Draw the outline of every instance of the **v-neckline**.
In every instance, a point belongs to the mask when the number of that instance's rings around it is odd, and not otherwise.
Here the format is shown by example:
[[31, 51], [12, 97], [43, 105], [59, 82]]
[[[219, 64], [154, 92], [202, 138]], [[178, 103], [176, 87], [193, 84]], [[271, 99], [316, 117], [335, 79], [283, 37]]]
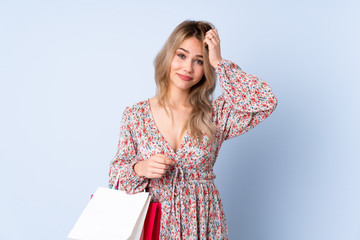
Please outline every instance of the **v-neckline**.
[[177, 154], [182, 147], [183, 147], [185, 138], [186, 138], [188, 131], [186, 130], [182, 139], [181, 140], [180, 144], [176, 151], [170, 146], [169, 142], [168, 142], [160, 131], [156, 123], [153, 115], [152, 112], [150, 104], [150, 98], [148, 98], [146, 102], [147, 102], [148, 112], [149, 112], [150, 118], [153, 124], [153, 126], [157, 133], [165, 143], [168, 148], [173, 154], [177, 155]]

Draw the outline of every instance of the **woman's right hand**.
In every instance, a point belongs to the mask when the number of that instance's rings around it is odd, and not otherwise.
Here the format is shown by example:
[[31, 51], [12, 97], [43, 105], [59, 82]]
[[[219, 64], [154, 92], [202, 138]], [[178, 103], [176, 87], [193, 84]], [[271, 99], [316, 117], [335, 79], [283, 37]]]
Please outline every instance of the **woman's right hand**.
[[166, 171], [170, 166], [175, 164], [175, 161], [167, 157], [166, 155], [162, 154], [156, 154], [143, 161], [140, 161], [134, 165], [134, 169], [135, 173], [139, 176], [144, 176], [148, 178], [161, 178], [166, 172]]

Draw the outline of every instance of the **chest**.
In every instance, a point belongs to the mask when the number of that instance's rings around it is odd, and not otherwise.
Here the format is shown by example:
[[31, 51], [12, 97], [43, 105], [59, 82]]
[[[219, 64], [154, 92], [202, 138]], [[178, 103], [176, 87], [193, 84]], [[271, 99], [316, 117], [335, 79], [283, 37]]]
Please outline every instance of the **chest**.
[[157, 129], [167, 142], [175, 153], [179, 148], [186, 133], [186, 131], [182, 132], [182, 130], [186, 123], [189, 116], [190, 116], [190, 112], [185, 110], [181, 111], [172, 111], [173, 118], [170, 112], [166, 114], [165, 110], [160, 108], [152, 108], [152, 116]]

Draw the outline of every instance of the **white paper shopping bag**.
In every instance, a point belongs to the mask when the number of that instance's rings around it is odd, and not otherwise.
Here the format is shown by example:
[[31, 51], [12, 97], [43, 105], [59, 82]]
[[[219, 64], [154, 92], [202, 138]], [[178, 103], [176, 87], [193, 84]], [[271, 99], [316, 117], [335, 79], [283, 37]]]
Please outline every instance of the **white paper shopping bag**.
[[148, 207], [150, 203], [150, 196], [148, 192], [142, 192], [131, 195], [127, 194], [123, 191], [100, 187], [99, 187], [84, 210], [68, 236], [68, 240], [101, 240], [140, 239]]

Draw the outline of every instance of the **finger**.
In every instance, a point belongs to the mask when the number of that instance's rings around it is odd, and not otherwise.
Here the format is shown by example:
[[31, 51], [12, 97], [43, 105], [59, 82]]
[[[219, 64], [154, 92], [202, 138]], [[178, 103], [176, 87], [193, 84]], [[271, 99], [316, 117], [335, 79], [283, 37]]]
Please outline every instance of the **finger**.
[[156, 154], [153, 155], [160, 158], [167, 158], [167, 156], [165, 154], [161, 153], [158, 153]]
[[212, 33], [207, 33], [205, 36], [205, 38], [208, 38], [210, 40], [216, 36]]
[[219, 39], [217, 37], [213, 36], [208, 36], [210, 37], [206, 37], [208, 40], [215, 44], [218, 44], [219, 43]]
[[159, 174], [151, 174], [147, 177], [150, 178], [162, 178], [163, 175]]
[[209, 38], [205, 38], [204, 40], [207, 45], [212, 48], [215, 46], [214, 44]]
[[158, 162], [158, 163], [168, 166], [168, 165], [172, 165], [175, 164], [175, 160], [169, 159], [170, 158], [166, 159], [163, 159], [159, 161]]
[[166, 163], [168, 165], [174, 165], [176, 162], [176, 160], [175, 160], [171, 158], [172, 159], [168, 159]]
[[207, 30], [206, 35], [212, 35], [215, 36], [213, 37], [218, 36], [218, 34], [217, 29], [212, 29], [208, 31]]
[[218, 32], [214, 32], [211, 36], [212, 36], [211, 39], [212, 40], [216, 42], [217, 44], [220, 40], [219, 37], [217, 33]]
[[205, 46], [209, 46], [209, 42], [211, 37], [212, 37], [211, 30], [210, 30], [206, 32], [204, 37], [203, 41], [205, 45]]
[[150, 172], [153, 174], [158, 174], [163, 175], [167, 172], [166, 171], [165, 169], [154, 169]]
[[215, 32], [215, 29], [211, 29], [207, 31], [206, 34], [210, 34]]
[[213, 37], [210, 39], [215, 45], [218, 44], [219, 40], [215, 37]]
[[212, 33], [207, 33], [204, 38], [205, 39], [209, 39], [209, 40], [215, 37], [214, 36]]
[[152, 163], [150, 167], [156, 169], [168, 169], [168, 165], [160, 163], [155, 162], [153, 163]]
[[220, 44], [220, 40], [215, 36], [211, 36], [213, 37], [206, 37], [206, 39], [208, 39], [213, 43], [214, 47]]
[[169, 157], [164, 154], [156, 154], [158, 157], [164, 159], [164, 160], [169, 159], [171, 159]]
[[218, 43], [220, 40], [219, 35], [217, 29], [211, 29], [209, 33], [210, 34], [217, 40]]
[[210, 35], [206, 37], [211, 41], [216, 38], [212, 35]]
[[169, 158], [165, 155], [163, 154], [155, 154], [154, 156], [153, 154], [153, 159], [157, 162], [162, 162], [166, 160], [167, 159]]
[[174, 161], [171, 157], [171, 159], [168, 157], [164, 155], [159, 155], [161, 156], [157, 156], [156, 161], [158, 163], [169, 165], [169, 164], [171, 165], [175, 163], [175, 159]]

